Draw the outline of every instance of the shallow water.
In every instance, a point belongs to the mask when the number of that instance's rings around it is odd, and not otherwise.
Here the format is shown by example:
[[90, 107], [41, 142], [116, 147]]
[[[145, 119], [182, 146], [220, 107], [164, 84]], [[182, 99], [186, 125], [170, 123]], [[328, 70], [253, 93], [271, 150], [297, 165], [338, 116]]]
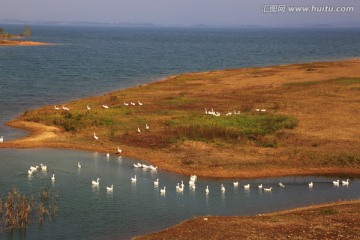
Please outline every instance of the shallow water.
[[[179, 175], [161, 171], [145, 170], [133, 167], [134, 159], [120, 158], [113, 156], [107, 157], [103, 154], [88, 152], [59, 149], [38, 149], [22, 150], [0, 149], [1, 162], [0, 191], [3, 196], [15, 185], [22, 193], [36, 194], [45, 186], [58, 191], [60, 196], [57, 205], [59, 209], [57, 217], [53, 220], [41, 224], [33, 224], [23, 233], [5, 234], [1, 235], [8, 239], [125, 239], [146, 233], [160, 230], [195, 216], [210, 215], [250, 215], [287, 209], [315, 204], [350, 199], [356, 199], [360, 197], [360, 179], [351, 179], [348, 187], [334, 187], [331, 178], [319, 177], [297, 177], [275, 178], [248, 180], [239, 180], [239, 187], [233, 187], [233, 180], [219, 180], [199, 178], [197, 182], [195, 191], [190, 190], [188, 186], [189, 176]], [[48, 172], [37, 172], [32, 178], [27, 175], [27, 168], [42, 163], [48, 166]], [[273, 191], [269, 193], [257, 190], [257, 185], [261, 183], [266, 187], [273, 187]], [[185, 189], [183, 193], [176, 192], [175, 185], [182, 180], [185, 184]], [[101, 178], [99, 188], [93, 188], [91, 184], [97, 177]], [[106, 187], [114, 184], [114, 193], [106, 193]], [[166, 193], [162, 196], [158, 190], [164, 186], [168, 187]], [[154, 187], [153, 181], [160, 178], [160, 187]], [[309, 189], [307, 182], [314, 181], [314, 189]], [[243, 186], [249, 182], [251, 186], [249, 191], [244, 190]], [[138, 176], [136, 184], [132, 184], [131, 179], [134, 175]], [[226, 189], [224, 194], [219, 190], [222, 183]], [[278, 186], [279, 180], [285, 184], [285, 189]], [[210, 190], [209, 194], [205, 195], [205, 189], [208, 184]], [[55, 184], [51, 182], [52, 173], [55, 173]], [[81, 169], [76, 168], [78, 160], [82, 165]]]

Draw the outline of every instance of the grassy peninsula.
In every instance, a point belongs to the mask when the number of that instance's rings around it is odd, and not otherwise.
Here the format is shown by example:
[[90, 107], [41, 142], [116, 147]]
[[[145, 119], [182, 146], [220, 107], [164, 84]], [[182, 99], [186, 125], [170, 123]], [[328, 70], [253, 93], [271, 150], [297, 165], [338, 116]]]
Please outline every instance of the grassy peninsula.
[[[118, 145], [124, 150], [122, 155], [150, 161], [161, 169], [184, 174], [196, 174], [200, 176], [244, 178], [295, 175], [360, 175], [360, 122], [359, 118], [360, 100], [360, 61], [356, 59], [332, 62], [319, 62], [276, 66], [221, 70], [208, 72], [183, 74], [148, 84], [113, 92], [100, 96], [77, 100], [67, 103], [59, 103], [59, 111], [52, 105], [25, 112], [15, 120], [11, 121], [8, 125], [30, 130], [32, 134], [26, 138], [2, 143], [0, 147], [49, 147], [70, 148], [115, 153]], [[220, 116], [205, 114], [205, 110], [219, 112]], [[95, 140], [93, 136], [94, 131], [99, 138]], [[63, 110], [62, 105], [70, 109]], [[101, 106], [108, 105], [108, 110]], [[147, 123], [151, 128], [145, 129]]]
[[26, 26], [24, 32], [22, 32], [18, 34], [12, 34], [7, 32], [2, 28], [0, 26], [0, 47], [3, 46], [32, 46], [49, 45], [49, 43], [36, 42], [28, 40], [24, 40], [23, 38], [29, 39], [31, 35], [31, 30], [29, 26]]

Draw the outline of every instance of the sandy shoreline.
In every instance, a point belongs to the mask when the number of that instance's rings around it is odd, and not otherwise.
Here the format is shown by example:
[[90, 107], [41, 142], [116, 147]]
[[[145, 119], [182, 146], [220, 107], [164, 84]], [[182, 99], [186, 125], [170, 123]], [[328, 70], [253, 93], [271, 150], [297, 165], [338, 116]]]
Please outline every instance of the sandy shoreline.
[[[120, 140], [124, 149], [124, 156], [151, 162], [163, 170], [187, 175], [194, 174], [205, 177], [228, 178], [255, 178], [300, 175], [337, 175], [360, 176], [360, 169], [353, 166], [312, 166], [306, 167], [280, 163], [291, 157], [284, 155], [291, 153], [285, 144], [295, 144], [292, 140], [284, 139], [284, 146], [273, 148], [262, 148], [246, 142], [235, 146], [234, 150], [230, 145], [226, 148], [226, 152], [222, 152], [217, 145], [199, 142], [187, 141], [181, 144], [171, 145], [164, 148], [152, 147], [147, 147], [140, 144], [145, 139], [139, 138], [130, 138], [134, 143], [128, 145], [124, 139], [129, 139], [128, 132]], [[220, 75], [225, 91], [233, 91], [230, 86], [258, 94], [258, 91], [276, 91], [284, 94], [283, 85], [290, 81], [323, 81], [329, 78], [339, 78], [347, 76], [358, 77], [356, 69], [359, 65], [359, 59], [349, 59], [344, 61], [332, 62], [297, 64], [256, 68], [217, 70], [211, 72], [184, 74], [179, 76], [186, 78], [200, 77], [205, 79], [203, 83], [214, 87], [210, 93], [219, 94], [217, 84], [210, 79]], [[60, 128], [39, 123], [24, 122], [20, 117], [7, 123], [7, 125], [30, 131], [30, 135], [20, 139], [2, 143], [0, 148], [28, 148], [39, 147], [62, 148], [115, 153], [117, 144], [107, 139], [100, 143], [96, 142], [89, 144], [89, 140], [81, 133], [69, 133]], [[352, 129], [352, 136], [341, 130], [337, 131], [329, 129], [320, 130], [309, 128], [308, 124], [318, 124], [313, 118], [306, 115], [299, 115], [293, 107], [286, 105], [280, 112], [295, 114], [301, 119], [300, 126], [293, 131], [287, 131], [283, 133], [294, 137], [303, 144], [315, 136], [319, 136], [319, 140], [328, 143], [334, 134], [338, 135], [340, 143], [349, 145], [351, 150], [358, 143], [351, 139], [359, 133]], [[159, 88], [174, 91], [174, 95], [179, 94], [179, 89], [170, 88], [178, 79], [176, 75], [155, 82], [128, 89], [116, 91], [105, 95], [72, 102], [68, 104], [78, 105], [82, 102], [91, 100], [97, 102], [102, 99], [106, 99], [115, 94], [122, 95], [126, 94], [125, 99], [130, 99], [129, 95], [138, 97], [140, 91], [149, 95], [147, 102], [155, 101], [168, 98], [168, 93], [158, 92], [158, 96], [153, 99], [152, 92], [154, 88]], [[189, 166], [185, 160], [192, 158], [204, 159], [209, 158], [223, 158], [227, 162], [226, 158], [234, 159], [240, 167], [236, 169], [222, 167], [223, 163], [207, 166]], [[265, 154], [272, 161], [277, 164], [273, 168], [263, 167], [256, 167], [256, 159]], [[196, 90], [188, 95], [199, 97], [205, 95], [194, 88], [195, 82], [184, 82], [184, 89], [187, 85]], [[233, 151], [241, 151], [244, 159], [237, 159]], [[159, 131], [150, 136], [155, 139], [164, 133]], [[326, 145], [325, 151], [329, 151], [337, 142]], [[41, 111], [51, 112], [52, 106], [45, 106]], [[214, 156], [207, 157], [197, 150], [210, 153]], [[327, 119], [328, 115], [324, 112], [320, 118]], [[164, 121], [153, 121], [157, 126]], [[151, 105], [146, 111], [155, 111]], [[303, 104], [302, 100], [295, 99], [298, 104]], [[265, 102], [262, 106], [271, 106]], [[305, 109], [310, 106], [298, 106]], [[306, 125], [302, 125], [303, 121], [307, 121]], [[207, 103], [212, 101], [206, 98]], [[334, 70], [334, 66], [340, 70]], [[351, 117], [345, 121], [351, 121]]]
[[15, 40], [0, 40], [0, 47], [3, 46], [45, 46], [54, 45], [50, 43], [38, 42], [31, 41]]

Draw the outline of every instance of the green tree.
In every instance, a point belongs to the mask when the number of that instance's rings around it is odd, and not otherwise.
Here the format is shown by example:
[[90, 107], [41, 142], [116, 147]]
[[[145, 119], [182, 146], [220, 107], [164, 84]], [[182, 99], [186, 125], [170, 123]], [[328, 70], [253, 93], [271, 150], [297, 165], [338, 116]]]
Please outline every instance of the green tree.
[[25, 28], [24, 35], [27, 39], [28, 38], [31, 36], [31, 30], [29, 26], [27, 26]]

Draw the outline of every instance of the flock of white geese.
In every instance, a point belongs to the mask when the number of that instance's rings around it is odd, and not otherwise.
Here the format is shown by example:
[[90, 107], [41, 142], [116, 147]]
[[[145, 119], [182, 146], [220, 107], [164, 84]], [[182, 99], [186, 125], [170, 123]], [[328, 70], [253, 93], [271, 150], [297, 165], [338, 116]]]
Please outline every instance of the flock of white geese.
[[[28, 175], [31, 176], [38, 171], [47, 172], [48, 170], [47, 166], [41, 163], [40, 166], [30, 166], [30, 169], [28, 171]], [[133, 164], [134, 168], [141, 168], [144, 170], [157, 171], [157, 166], [149, 165], [138, 163]], [[190, 190], [195, 192], [196, 187], [197, 177], [196, 175], [191, 175], [188, 184]], [[339, 187], [340, 185], [345, 186], [349, 186], [349, 179], [340, 181], [339, 179], [332, 181], [333, 187]], [[176, 192], [183, 193], [185, 186], [183, 179], [174, 187]], [[264, 184], [260, 184], [255, 187], [260, 191], [268, 192], [272, 192], [273, 187], [266, 187], [262, 185]], [[92, 180], [91, 183], [92, 187], [98, 188], [100, 185], [100, 178], [95, 179], [97, 180]], [[161, 195], [166, 195], [166, 187], [164, 184], [163, 188], [160, 188], [159, 191]], [[250, 183], [243, 185], [244, 191], [249, 191], [251, 187]], [[130, 180], [132, 184], [136, 184], [137, 180], [137, 176], [135, 174], [134, 177], [131, 177]], [[111, 186], [107, 186], [106, 189], [107, 192], [113, 192], [114, 186], [113, 183]], [[153, 183], [154, 187], [158, 188], [160, 185], [159, 179], [156, 179]], [[220, 186], [220, 191], [225, 194], [226, 189], [223, 183]], [[207, 196], [210, 192], [209, 186], [207, 185], [204, 191]], [[232, 183], [234, 188], [239, 187], [239, 182], [237, 181]], [[285, 184], [279, 181], [278, 186], [281, 188], [285, 188]], [[308, 186], [311, 190], [314, 186], [314, 182], [309, 182]], [[52, 174], [51, 181], [55, 183], [55, 174]], [[76, 167], [81, 170], [82, 167], [79, 161]], [[118, 147], [118, 152], [122, 152], [120, 150]]]
[[[139, 101], [135, 102], [131, 102], [133, 101], [129, 102], [123, 102], [124, 106], [134, 106], [138, 105], [139, 106], [143, 106], [143, 103]], [[59, 107], [55, 105], [54, 108], [56, 110], [70, 111], [70, 108], [63, 105], [60, 107]], [[104, 109], [108, 109], [110, 108], [108, 105], [104, 104], [100, 106]], [[99, 138], [94, 131], [93, 136], [93, 137], [95, 140], [99, 140]], [[145, 130], [149, 130], [150, 128], [150, 127], [146, 122], [145, 126]], [[137, 133], [141, 133], [142, 131], [140, 127], [139, 126], [136, 130]], [[92, 108], [88, 105], [87, 104], [86, 108], [89, 112], [91, 109]], [[0, 138], [0, 143], [3, 142], [3, 137]]]

